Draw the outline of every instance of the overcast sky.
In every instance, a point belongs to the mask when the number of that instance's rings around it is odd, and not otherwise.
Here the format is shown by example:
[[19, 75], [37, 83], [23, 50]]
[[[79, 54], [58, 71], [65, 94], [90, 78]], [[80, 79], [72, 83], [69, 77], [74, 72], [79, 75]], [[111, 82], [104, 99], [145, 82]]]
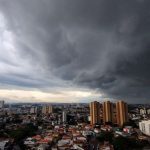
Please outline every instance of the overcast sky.
[[12, 102], [62, 102], [88, 102], [92, 100], [103, 100], [108, 99], [112, 100], [121, 99], [131, 103], [148, 103], [150, 99], [150, 0], [97, 0], [93, 1], [89, 0], [0, 0], [0, 98]]

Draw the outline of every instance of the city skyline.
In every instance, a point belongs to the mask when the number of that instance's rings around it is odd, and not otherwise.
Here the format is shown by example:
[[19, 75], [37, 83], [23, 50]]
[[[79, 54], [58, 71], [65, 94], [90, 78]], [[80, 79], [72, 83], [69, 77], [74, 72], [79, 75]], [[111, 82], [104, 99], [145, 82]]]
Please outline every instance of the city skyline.
[[149, 77], [150, 73], [149, 68], [150, 64], [149, 35], [150, 28], [149, 13], [149, 9], [150, 1], [146, 0], [128, 0], [124, 1], [116, 0], [112, 2], [102, 0], [96, 1], [82, 0], [71, 1], [57, 0], [34, 0], [30, 1], [22, 0], [15, 0], [11, 1], [7, 0], [0, 0], [0, 88], [0, 99], [10, 103], [17, 102], [37, 102], [84, 103], [88, 103], [94, 100], [99, 101], [109, 100], [113, 102], [117, 100], [122, 100], [128, 103], [149, 103], [150, 95], [150, 82]]

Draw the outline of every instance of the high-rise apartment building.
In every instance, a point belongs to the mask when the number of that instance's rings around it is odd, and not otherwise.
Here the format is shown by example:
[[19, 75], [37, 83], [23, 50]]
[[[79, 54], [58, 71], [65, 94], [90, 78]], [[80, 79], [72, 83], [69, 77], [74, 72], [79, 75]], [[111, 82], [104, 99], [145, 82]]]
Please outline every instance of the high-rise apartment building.
[[102, 108], [100, 103], [96, 101], [90, 103], [90, 117], [91, 125], [98, 124], [96, 123], [101, 123], [101, 120], [103, 120], [104, 125], [107, 122], [112, 122], [114, 124], [118, 124], [118, 126], [122, 126], [124, 123], [128, 121], [128, 107], [127, 103], [126, 103], [122, 101], [119, 101], [115, 103], [117, 104], [112, 103], [109, 101], [107, 101], [103, 102], [102, 106]]
[[100, 103], [96, 101], [92, 102], [90, 104], [90, 119], [91, 125], [92, 125], [100, 123]]
[[112, 122], [113, 124], [113, 114], [114, 116], [113, 107], [113, 103], [109, 102], [111, 101], [106, 101], [104, 102], [103, 103], [103, 123], [105, 124], [107, 122]]
[[142, 130], [140, 131], [146, 135], [150, 136], [150, 120], [144, 120], [140, 122], [139, 123], [139, 129]]
[[42, 107], [42, 113], [45, 114], [49, 114], [53, 112], [53, 109], [51, 105], [46, 105]]
[[0, 101], [0, 108], [4, 108], [4, 101]]
[[117, 123], [120, 127], [121, 126], [126, 122], [128, 121], [128, 107], [127, 103], [126, 103], [122, 101], [118, 101], [117, 103], [116, 101], [116, 115]]
[[31, 107], [30, 110], [30, 114], [36, 114], [37, 112], [37, 107]]
[[67, 113], [68, 112], [64, 111], [62, 113], [62, 120], [64, 124], [67, 120]]

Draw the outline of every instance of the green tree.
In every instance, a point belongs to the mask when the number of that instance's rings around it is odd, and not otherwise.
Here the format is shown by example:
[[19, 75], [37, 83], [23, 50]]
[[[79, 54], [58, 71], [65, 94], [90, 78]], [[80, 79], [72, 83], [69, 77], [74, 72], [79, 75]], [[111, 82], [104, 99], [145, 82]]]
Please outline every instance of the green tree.
[[113, 143], [115, 150], [127, 150], [128, 146], [128, 140], [125, 138], [120, 136], [118, 137], [113, 139]]
[[37, 131], [37, 127], [31, 124], [29, 124], [21, 128], [19, 128], [15, 130], [9, 132], [10, 137], [14, 138], [15, 141], [18, 142], [25, 138], [29, 136], [33, 136], [36, 132]]
[[113, 133], [109, 132], [102, 132], [98, 135], [100, 136], [97, 136], [97, 139], [99, 142], [108, 141], [111, 143], [113, 140]]
[[124, 123], [123, 126], [123, 127], [126, 126], [132, 126], [133, 128], [137, 128], [137, 127], [136, 123], [132, 120], [128, 120], [130, 121]]

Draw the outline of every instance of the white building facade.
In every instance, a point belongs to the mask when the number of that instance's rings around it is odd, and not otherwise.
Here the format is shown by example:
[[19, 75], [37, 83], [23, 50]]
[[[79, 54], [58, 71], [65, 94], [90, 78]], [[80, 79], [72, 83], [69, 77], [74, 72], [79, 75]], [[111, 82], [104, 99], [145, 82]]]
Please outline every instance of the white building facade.
[[62, 116], [62, 121], [65, 123], [67, 120], [67, 112], [65, 111], [63, 111]]
[[0, 101], [0, 108], [4, 108], [4, 101]]
[[150, 120], [145, 120], [147, 121], [143, 121], [139, 122], [139, 127], [142, 133], [146, 135], [150, 136]]

